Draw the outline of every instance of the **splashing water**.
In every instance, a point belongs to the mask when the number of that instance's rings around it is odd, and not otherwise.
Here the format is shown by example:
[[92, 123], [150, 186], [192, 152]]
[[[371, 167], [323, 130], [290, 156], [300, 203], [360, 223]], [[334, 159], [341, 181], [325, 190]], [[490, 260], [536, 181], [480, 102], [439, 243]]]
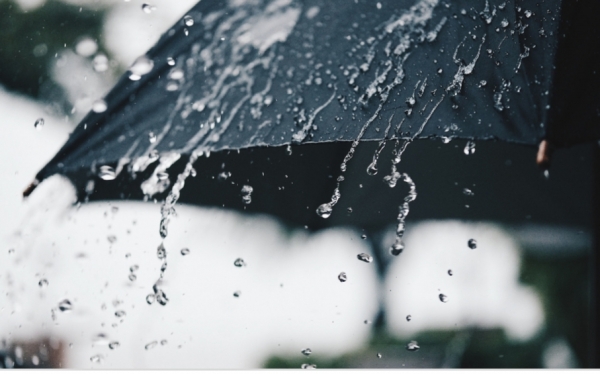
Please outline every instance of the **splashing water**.
[[371, 163], [366, 170], [369, 175], [376, 175], [378, 171], [377, 167], [377, 163], [381, 153], [385, 147], [387, 140], [388, 134], [392, 125], [392, 121], [394, 116], [392, 113], [388, 121], [388, 125], [384, 133], [383, 139], [379, 142], [377, 150], [376, 150]]
[[408, 195], [404, 198], [404, 202], [400, 208], [399, 215], [398, 213], [397, 220], [398, 222], [396, 230], [396, 236], [395, 243], [391, 246], [390, 251], [391, 255], [398, 256], [404, 250], [403, 237], [405, 230], [405, 220], [409, 212], [409, 203], [415, 200], [417, 196], [416, 186], [408, 174], [404, 173], [402, 176], [403, 181], [409, 185], [409, 191]]

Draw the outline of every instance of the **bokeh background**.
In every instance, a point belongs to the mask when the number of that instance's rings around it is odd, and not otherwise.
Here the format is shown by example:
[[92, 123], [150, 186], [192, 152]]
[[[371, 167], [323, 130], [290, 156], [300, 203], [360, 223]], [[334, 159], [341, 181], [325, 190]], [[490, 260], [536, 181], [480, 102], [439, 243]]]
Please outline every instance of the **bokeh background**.
[[[156, 258], [161, 203], [112, 201], [76, 204], [75, 192], [68, 180], [56, 175], [45, 182], [25, 201], [20, 194], [37, 172], [57, 151], [81, 118], [113, 86], [119, 76], [194, 4], [195, 0], [154, 0], [148, 13], [139, 0], [0, 0], [0, 183], [0, 367], [125, 368], [298, 368], [307, 363], [321, 368], [524, 367], [568, 368], [590, 366], [592, 329], [590, 263], [593, 240], [592, 179], [594, 143], [558, 152], [548, 181], [533, 167], [534, 150], [519, 150], [531, 163], [536, 178], [561, 196], [539, 204], [569, 211], [563, 220], [549, 223], [533, 209], [512, 223], [470, 219], [471, 199], [461, 191], [467, 186], [479, 195], [477, 175], [468, 174], [467, 165], [455, 164], [457, 208], [453, 216], [442, 219], [422, 212], [436, 208], [420, 197], [407, 219], [406, 250], [401, 256], [391, 259], [384, 273], [375, 263], [360, 262], [355, 256], [388, 248], [394, 237], [393, 224], [373, 237], [364, 238], [360, 227], [343, 227], [312, 233], [300, 228], [291, 228], [272, 217], [181, 205], [164, 244], [168, 251], [168, 267], [162, 284], [170, 299], [166, 307], [145, 301], [163, 263]], [[508, 152], [500, 163], [507, 172], [520, 159]], [[524, 188], [514, 181], [498, 178], [498, 189]], [[497, 196], [489, 190], [477, 203], [481, 209]], [[406, 350], [410, 341], [418, 342], [419, 350]], [[466, 242], [476, 238], [478, 248], [470, 249]], [[234, 267], [236, 258], [242, 258], [246, 266]], [[337, 280], [341, 272], [347, 273], [347, 282]], [[38, 118], [44, 118], [44, 126], [33, 126]], [[470, 184], [465, 184], [461, 175], [469, 175]], [[518, 208], [520, 201], [505, 201]], [[311, 348], [309, 357], [300, 351]], [[460, 154], [463, 145], [453, 145]]]

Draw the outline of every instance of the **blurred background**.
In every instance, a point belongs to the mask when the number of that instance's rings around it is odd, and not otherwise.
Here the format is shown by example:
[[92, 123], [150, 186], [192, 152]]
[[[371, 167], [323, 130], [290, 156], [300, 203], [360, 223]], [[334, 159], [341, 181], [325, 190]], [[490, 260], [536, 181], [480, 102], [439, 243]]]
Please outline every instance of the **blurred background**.
[[[357, 254], [387, 250], [394, 238], [394, 225], [368, 238], [360, 228], [344, 227], [315, 232], [289, 227], [272, 217], [242, 214], [223, 209], [179, 205], [166, 242], [169, 267], [161, 284], [170, 299], [165, 307], [146, 299], [163, 265], [156, 257], [160, 203], [113, 201], [75, 204], [75, 192], [69, 181], [56, 175], [42, 184], [27, 201], [20, 194], [37, 172], [59, 149], [75, 126], [132, 62], [157, 41], [160, 35], [194, 5], [197, 0], [154, 0], [145, 9], [139, 0], [0, 0], [0, 112], [3, 132], [0, 149], [0, 238], [0, 367], [125, 368], [294, 368], [421, 368], [442, 367], [489, 368], [536, 367], [555, 368], [588, 367], [591, 361], [591, 336], [590, 261], [593, 242], [592, 179], [594, 145], [584, 145], [559, 152], [548, 181], [533, 166], [535, 150], [517, 150], [498, 161], [507, 176], [518, 161], [529, 159], [540, 187], [552, 190], [556, 198], [538, 202], [541, 207], [567, 211], [564, 220], [549, 222], [533, 208], [509, 223], [474, 219], [470, 212], [501, 196], [467, 169], [468, 163], [452, 165], [452, 184], [457, 184], [454, 215], [442, 218], [426, 212], [436, 210], [436, 201], [420, 195], [407, 218], [406, 251], [384, 265], [359, 261]], [[491, 184], [500, 189], [523, 189], [516, 181], [499, 178]], [[519, 211], [520, 200], [501, 202]], [[479, 200], [462, 189], [468, 186]], [[467, 244], [475, 238], [476, 248]], [[463, 146], [454, 145], [459, 155]]]

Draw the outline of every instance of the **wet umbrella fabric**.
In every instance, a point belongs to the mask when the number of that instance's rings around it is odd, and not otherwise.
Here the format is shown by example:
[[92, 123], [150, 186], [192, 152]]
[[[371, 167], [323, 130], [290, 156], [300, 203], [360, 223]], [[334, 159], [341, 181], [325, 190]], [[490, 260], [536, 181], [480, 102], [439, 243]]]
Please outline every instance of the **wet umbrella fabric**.
[[[402, 143], [391, 141], [395, 160], [406, 144], [417, 138], [441, 138], [445, 143], [455, 138], [494, 139], [533, 146], [549, 136], [557, 145], [569, 145], [598, 138], [599, 126], [590, 126], [590, 118], [597, 116], [598, 89], [590, 91], [576, 112], [556, 101], [572, 90], [561, 73], [572, 62], [560, 54], [560, 30], [594, 26], [571, 24], [562, 16], [561, 1], [486, 1], [474, 6], [470, 1], [443, 2], [438, 0], [358, 2], [287, 1], [202, 1], [162, 37], [153, 49], [135, 62], [128, 73], [106, 97], [107, 110], [89, 113], [62, 149], [37, 176], [38, 182], [57, 172], [71, 177], [83, 198], [119, 198], [164, 197], [172, 186], [183, 187], [176, 177], [194, 174], [186, 160], [193, 153], [200, 176], [217, 180], [244, 173], [252, 165], [260, 165], [256, 172], [265, 174], [268, 198], [257, 199], [260, 190], [254, 189], [254, 203], [242, 206], [239, 191], [243, 184], [257, 183], [248, 176], [235, 181], [237, 207], [274, 214], [292, 223], [318, 228], [343, 222], [376, 227], [395, 219], [398, 209], [397, 198], [393, 204], [381, 203], [385, 218], [356, 217], [349, 221], [323, 220], [315, 215], [315, 202], [338, 201], [331, 193], [345, 176], [352, 175], [352, 162], [343, 162], [347, 172], [339, 171], [343, 160], [350, 161], [355, 151], [347, 142], [402, 138]], [[199, 182], [182, 193], [181, 201], [212, 205], [236, 205], [216, 198]], [[216, 155], [206, 162], [211, 151], [241, 150], [248, 167], [229, 164], [208, 174]], [[403, 176], [390, 164], [385, 172], [390, 187]], [[552, 131], [570, 120], [570, 114], [582, 121], [569, 122], [569, 131]], [[593, 46], [599, 38], [592, 33], [580, 48]], [[378, 176], [363, 183], [386, 187]], [[278, 180], [271, 180], [272, 167], [279, 169]], [[597, 80], [599, 75], [590, 75], [586, 82]], [[288, 187], [284, 183], [288, 176], [294, 179]], [[223, 190], [223, 182], [211, 191]], [[574, 100], [561, 100], [575, 106]], [[295, 145], [284, 149], [270, 147]], [[316, 189], [314, 184], [328, 184]], [[562, 82], [564, 89], [554, 83]]]

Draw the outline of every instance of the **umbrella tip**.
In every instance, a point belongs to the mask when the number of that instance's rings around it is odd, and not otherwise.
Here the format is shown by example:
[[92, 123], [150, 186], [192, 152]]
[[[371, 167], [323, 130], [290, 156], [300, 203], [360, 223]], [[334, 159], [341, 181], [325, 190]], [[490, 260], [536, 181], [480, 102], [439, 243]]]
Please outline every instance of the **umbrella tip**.
[[552, 153], [554, 149], [553, 145], [548, 141], [544, 139], [540, 142], [536, 158], [536, 164], [541, 168], [545, 170], [549, 168], [551, 161]]
[[23, 197], [25, 198], [29, 196], [35, 189], [39, 184], [40, 183], [38, 179], [34, 179], [34, 181], [30, 183], [28, 187], [22, 192]]

